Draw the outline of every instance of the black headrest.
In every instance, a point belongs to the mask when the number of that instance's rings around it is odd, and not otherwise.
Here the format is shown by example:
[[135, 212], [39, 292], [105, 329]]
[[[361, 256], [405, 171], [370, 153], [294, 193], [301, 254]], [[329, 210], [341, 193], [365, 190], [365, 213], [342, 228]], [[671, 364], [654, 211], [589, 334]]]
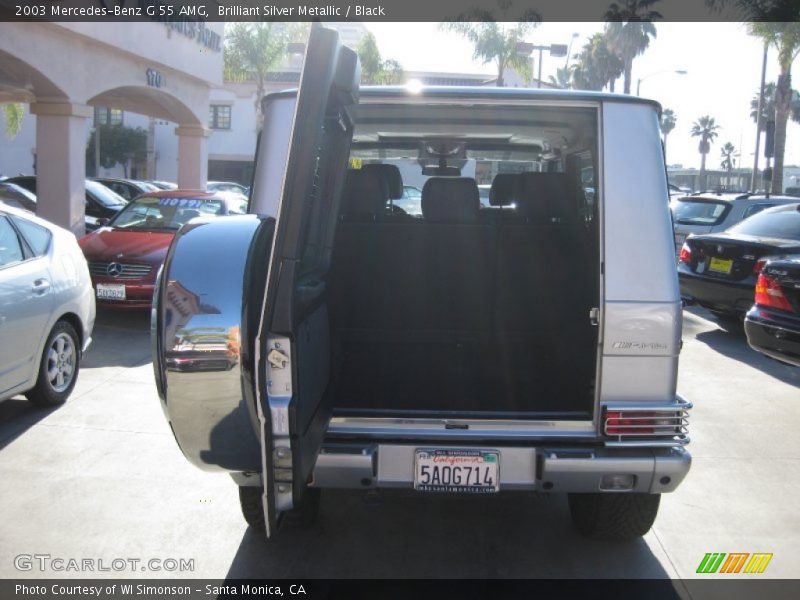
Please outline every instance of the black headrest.
[[372, 170], [380, 172], [386, 181], [388, 188], [390, 199], [399, 199], [403, 197], [403, 182], [400, 170], [398, 165], [378, 163], [371, 163], [363, 166], [361, 170], [370, 171]]
[[535, 219], [557, 221], [569, 218], [572, 205], [566, 173], [546, 172], [525, 172], [520, 175], [519, 186], [519, 196], [517, 202], [517, 210], [520, 215]]
[[501, 173], [494, 176], [489, 193], [489, 201], [491, 206], [508, 206], [512, 204], [516, 201], [518, 195], [519, 179], [519, 175], [510, 173]]
[[427, 180], [423, 188], [421, 198], [421, 206], [424, 219], [433, 222], [473, 222], [477, 220], [480, 207], [480, 202], [478, 186], [473, 178], [459, 177], [432, 177]]
[[356, 170], [348, 170], [343, 193], [341, 214], [348, 218], [357, 218], [372, 217], [386, 213], [386, 208], [389, 197], [387, 184], [381, 172], [377, 170], [354, 169]]

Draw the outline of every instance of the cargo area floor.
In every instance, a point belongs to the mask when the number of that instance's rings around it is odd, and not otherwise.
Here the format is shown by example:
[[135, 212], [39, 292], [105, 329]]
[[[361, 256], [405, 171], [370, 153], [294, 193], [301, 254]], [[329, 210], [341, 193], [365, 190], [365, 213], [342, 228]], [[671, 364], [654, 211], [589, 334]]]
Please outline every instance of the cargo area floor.
[[339, 413], [386, 410], [420, 412], [487, 412], [533, 413], [548, 412], [584, 414], [592, 410], [591, 382], [594, 365], [583, 363], [537, 344], [527, 343], [486, 344], [478, 343], [421, 344], [416, 343], [359, 343], [345, 345], [333, 404]]

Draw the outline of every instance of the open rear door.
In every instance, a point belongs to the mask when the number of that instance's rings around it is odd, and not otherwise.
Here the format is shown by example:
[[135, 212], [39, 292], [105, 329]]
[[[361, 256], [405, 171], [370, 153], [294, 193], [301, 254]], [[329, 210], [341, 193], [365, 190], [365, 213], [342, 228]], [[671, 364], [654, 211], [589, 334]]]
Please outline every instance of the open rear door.
[[[329, 249], [333, 227], [320, 222], [327, 215], [336, 214], [353, 132], [352, 111], [357, 104], [360, 69], [356, 53], [340, 44], [337, 32], [314, 24], [308, 42], [298, 94], [280, 93], [264, 98], [265, 123], [261, 138], [250, 209], [275, 216], [276, 224], [266, 286], [255, 343], [254, 393], [261, 434], [263, 501], [267, 537], [272, 537], [282, 516], [302, 502], [331, 415], [324, 400], [329, 377], [329, 347], [325, 279], [315, 275], [313, 258]], [[295, 107], [287, 152], [286, 145], [286, 120], [293, 100]], [[316, 232], [313, 244], [309, 243], [310, 230]]]

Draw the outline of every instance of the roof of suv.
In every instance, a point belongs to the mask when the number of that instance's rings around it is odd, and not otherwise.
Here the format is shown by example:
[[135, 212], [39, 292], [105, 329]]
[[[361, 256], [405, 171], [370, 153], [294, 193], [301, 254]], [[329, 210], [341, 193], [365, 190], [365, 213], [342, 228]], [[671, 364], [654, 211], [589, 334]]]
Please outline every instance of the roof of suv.
[[[439, 98], [443, 99], [476, 98], [499, 101], [518, 100], [531, 100], [600, 101], [609, 101], [651, 105], [661, 112], [661, 105], [655, 100], [630, 95], [578, 90], [549, 89], [473, 86], [425, 86], [413, 89], [406, 86], [360, 86], [359, 93], [361, 98], [370, 101], [382, 98], [392, 99], [405, 98], [411, 99], [420, 98]], [[291, 89], [266, 95], [270, 97], [285, 95], [295, 95], [298, 89]]]

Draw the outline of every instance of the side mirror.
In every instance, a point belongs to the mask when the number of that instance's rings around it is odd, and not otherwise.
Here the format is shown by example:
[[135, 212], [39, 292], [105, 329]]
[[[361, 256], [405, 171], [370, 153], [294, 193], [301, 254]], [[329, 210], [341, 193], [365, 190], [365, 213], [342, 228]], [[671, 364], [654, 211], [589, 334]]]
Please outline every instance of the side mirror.
[[105, 217], [101, 217], [96, 219], [96, 223], [97, 227], [102, 227], [106, 225], [110, 222], [110, 219]]

